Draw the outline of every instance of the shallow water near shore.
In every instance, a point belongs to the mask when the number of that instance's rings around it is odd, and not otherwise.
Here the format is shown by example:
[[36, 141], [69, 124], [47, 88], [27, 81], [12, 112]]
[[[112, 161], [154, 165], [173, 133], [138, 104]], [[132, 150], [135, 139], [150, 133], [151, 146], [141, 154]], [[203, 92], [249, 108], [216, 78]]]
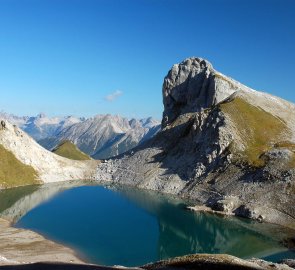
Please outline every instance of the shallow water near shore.
[[234, 217], [223, 217], [211, 214], [191, 212], [185, 209], [186, 203], [181, 200], [153, 192], [149, 192], [125, 187], [92, 185], [80, 186], [72, 184], [60, 184], [19, 188], [0, 192], [0, 199], [5, 198], [5, 207], [0, 205], [2, 215], [14, 221], [16, 227], [28, 229], [35, 231], [50, 239], [71, 247], [88, 262], [106, 265], [115, 265], [134, 266], [172, 257], [195, 253], [225, 253], [244, 258], [256, 257], [269, 259], [275, 261], [285, 258], [295, 258], [295, 253], [288, 250], [279, 243], [289, 233], [280, 227], [270, 224], [262, 224]]

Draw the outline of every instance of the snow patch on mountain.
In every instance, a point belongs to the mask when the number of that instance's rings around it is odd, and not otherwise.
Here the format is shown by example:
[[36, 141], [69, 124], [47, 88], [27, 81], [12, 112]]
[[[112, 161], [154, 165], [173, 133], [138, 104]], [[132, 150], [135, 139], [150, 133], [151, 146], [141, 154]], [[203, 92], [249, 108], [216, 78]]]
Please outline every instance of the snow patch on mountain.
[[47, 117], [45, 114], [41, 113], [36, 116], [31, 117], [25, 116], [20, 117], [15, 115], [1, 112], [0, 114], [0, 118], [8, 121], [13, 124], [17, 126], [27, 133], [37, 141], [48, 137], [52, 137], [59, 133], [62, 129], [85, 120], [84, 118], [80, 118], [72, 116], [60, 117]]
[[143, 119], [140, 120], [134, 119], [129, 120], [120, 116], [107, 114], [108, 115], [96, 115], [96, 116], [63, 129], [57, 134], [55, 138], [48, 138], [39, 142], [47, 149], [51, 149], [63, 140], [70, 140], [79, 147], [82, 151], [95, 158], [100, 159], [104, 159], [121, 154], [135, 147], [139, 144], [155, 135], [160, 129], [160, 122], [151, 118]]
[[160, 122], [151, 117], [142, 119], [129, 119], [117, 115], [105, 114], [107, 115], [100, 114], [87, 119], [80, 117], [69, 116], [63, 117], [48, 117], [44, 114], [39, 114], [33, 117], [25, 116], [21, 117], [1, 112], [0, 119], [4, 119], [17, 126], [27, 133], [46, 149], [51, 150], [64, 140], [70, 140], [80, 148], [84, 152], [98, 159], [107, 158], [121, 154], [129, 150], [154, 136], [160, 129]]

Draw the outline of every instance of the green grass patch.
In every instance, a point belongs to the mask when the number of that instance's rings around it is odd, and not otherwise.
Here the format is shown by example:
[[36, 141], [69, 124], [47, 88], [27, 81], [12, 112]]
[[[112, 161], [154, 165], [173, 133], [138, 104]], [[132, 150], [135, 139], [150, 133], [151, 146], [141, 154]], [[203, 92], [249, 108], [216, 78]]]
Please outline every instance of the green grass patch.
[[64, 157], [75, 160], [90, 160], [91, 158], [89, 156], [78, 149], [77, 146], [70, 141], [69, 140], [65, 140], [55, 148], [52, 152], [63, 157]]
[[[229, 102], [220, 104], [220, 109], [232, 120], [238, 131], [244, 145], [245, 149], [237, 153], [241, 157], [242, 161], [246, 162], [250, 165], [256, 167], [262, 167], [265, 165], [265, 161], [261, 157], [265, 152], [273, 148], [276, 142], [280, 141], [281, 135], [287, 131], [286, 127], [282, 121], [276, 117], [260, 108], [254, 106], [240, 97], [237, 97]], [[234, 153], [240, 148], [234, 142], [230, 150]]]
[[35, 184], [40, 183], [37, 179], [38, 175], [34, 168], [30, 166], [24, 164], [15, 157], [13, 153], [7, 150], [0, 144], [0, 187], [6, 188], [20, 186]]

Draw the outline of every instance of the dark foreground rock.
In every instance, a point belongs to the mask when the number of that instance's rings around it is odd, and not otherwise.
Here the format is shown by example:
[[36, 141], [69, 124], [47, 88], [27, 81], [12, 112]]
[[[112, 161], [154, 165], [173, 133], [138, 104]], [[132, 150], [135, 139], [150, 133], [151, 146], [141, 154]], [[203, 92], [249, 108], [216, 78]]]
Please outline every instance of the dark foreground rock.
[[284, 264], [275, 264], [259, 260], [244, 260], [228, 255], [220, 255], [201, 254], [197, 255], [190, 255], [149, 264], [139, 267], [124, 267], [120, 266], [114, 267], [110, 267], [94, 265], [80, 264], [52, 263], [45, 263], [47, 262], [29, 264], [0, 266], [0, 269], [11, 270], [13, 269], [18, 270], [40, 270], [38, 269], [47, 270], [113, 270], [117, 269], [134, 270], [264, 270], [272, 269], [281, 270], [289, 270], [293, 269]]
[[261, 260], [256, 259], [248, 260], [243, 260], [239, 258], [232, 256], [224, 254], [218, 254], [214, 255], [210, 254], [197, 254], [195, 255], [190, 255], [179, 257], [172, 259], [158, 262], [146, 265], [141, 268], [148, 270], [165, 270], [181, 269], [194, 270], [192, 269], [201, 270], [205, 270], [209, 269], [216, 270], [232, 270], [236, 269], [239, 270], [266, 269], [264, 270], [273, 269], [291, 269], [290, 267], [284, 264], [277, 264], [271, 263]]
[[293, 259], [286, 259], [284, 260], [280, 263], [288, 265], [290, 267], [295, 269], [295, 260]]

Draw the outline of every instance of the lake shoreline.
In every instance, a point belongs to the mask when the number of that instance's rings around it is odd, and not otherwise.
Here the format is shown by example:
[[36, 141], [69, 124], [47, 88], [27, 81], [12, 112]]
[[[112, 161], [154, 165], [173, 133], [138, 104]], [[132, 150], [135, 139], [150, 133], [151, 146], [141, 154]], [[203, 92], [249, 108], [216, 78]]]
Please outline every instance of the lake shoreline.
[[[47, 261], [58, 263], [60, 262], [65, 263], [71, 263], [89, 265], [85, 257], [65, 245], [56, 243], [36, 233], [26, 229], [13, 228], [13, 223], [0, 218], [0, 265], [6, 265], [28, 263], [35, 263]], [[72, 182], [68, 185], [63, 186], [63, 188], [77, 187]], [[5, 243], [10, 245], [10, 252], [5, 252]], [[22, 247], [24, 243], [29, 249], [24, 253]], [[13, 243], [9, 241], [12, 239], [8, 236], [13, 234], [14, 236]], [[203, 210], [206, 212], [210, 213], [206, 207], [206, 209], [201, 208], [196, 210]], [[43, 249], [38, 248], [35, 244], [37, 241]], [[181, 206], [184, 211], [188, 208], [186, 203], [186, 205]], [[87, 185], [97, 184], [97, 182], [88, 182]], [[215, 211], [210, 214], [220, 214], [220, 211]], [[118, 186], [109, 183], [108, 187]], [[216, 255], [213, 254], [207, 254], [212, 258]], [[250, 260], [244, 259], [238, 259], [247, 262]], [[124, 189], [125, 185], [119, 185]], [[264, 263], [272, 264], [269, 261]], [[175, 195], [175, 199], [180, 197]], [[157, 193], [164, 194], [160, 192], [154, 192]], [[26, 239], [25, 244], [23, 239]], [[56, 191], [60, 189], [57, 188]]]
[[75, 251], [61, 244], [57, 243], [45, 238], [39, 234], [30, 230], [25, 229], [13, 228], [11, 222], [0, 217], [0, 265], [10, 265], [25, 264], [35, 262], [40, 262], [44, 261], [57, 262], [74, 263], [85, 264], [85, 262], [80, 259]]
[[[194, 198], [178, 194], [163, 192], [159, 190], [148, 189], [128, 184], [111, 181], [105, 181], [89, 179], [87, 180], [68, 180], [58, 181], [50, 183], [37, 184], [36, 186], [53, 185], [63, 185], [67, 186], [68, 185], [74, 187], [82, 186], [87, 185], [99, 185], [109, 187], [122, 187], [131, 188], [136, 190], [140, 190], [148, 192], [152, 192], [164, 195], [165, 196], [170, 196], [173, 198], [179, 199], [187, 202], [186, 209], [190, 211], [197, 212], [201, 212], [215, 214], [222, 216], [233, 216], [243, 218], [250, 220], [258, 221], [260, 223], [264, 223], [269, 224], [278, 225], [286, 229], [291, 230], [295, 232], [295, 227], [294, 223], [290, 224], [291, 223], [278, 222], [267, 219], [265, 219], [262, 215], [261, 219], [260, 216], [256, 218], [241, 214], [239, 215], [230, 211], [215, 210], [210, 206], [203, 202]], [[26, 187], [32, 185], [23, 185], [19, 186], [5, 188], [0, 188], [0, 193], [1, 191], [10, 190], [16, 188]], [[3, 218], [10, 221], [9, 218], [1, 216]]]
[[[229, 269], [226, 267], [234, 267], [234, 269], [249, 269], [247, 270], [268, 269], [287, 270], [294, 269], [285, 264], [280, 264], [269, 262], [259, 259], [254, 258], [247, 260], [225, 254], [193, 254], [150, 263], [139, 267], [108, 266], [92, 264], [85, 262], [78, 258], [77, 253], [70, 248], [47, 239], [35, 232], [25, 229], [20, 229], [12, 227], [10, 222], [0, 217], [0, 269], [24, 269], [29, 270], [46, 268], [47, 269], [63, 270], [71, 268], [78, 270], [87, 270], [91, 269], [96, 270], [113, 270], [117, 269], [134, 270], [154, 270], [173, 269], [178, 266], [184, 267], [188, 267], [192, 269], [209, 269], [211, 266], [218, 270]], [[7, 251], [3, 246], [9, 246]]]

